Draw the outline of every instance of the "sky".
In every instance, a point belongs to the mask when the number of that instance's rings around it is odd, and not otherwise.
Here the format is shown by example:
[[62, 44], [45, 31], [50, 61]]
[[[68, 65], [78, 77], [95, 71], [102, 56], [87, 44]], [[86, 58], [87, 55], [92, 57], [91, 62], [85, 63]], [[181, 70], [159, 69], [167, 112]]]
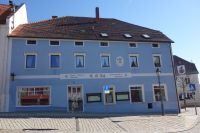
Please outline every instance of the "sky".
[[[95, 7], [100, 7], [100, 17], [109, 18], [114, 18], [131, 23], [150, 28], [161, 31], [175, 42], [172, 45], [173, 50], [173, 54], [192, 62], [196, 64], [198, 70], [200, 71], [200, 8], [200, 0], [13, 0], [15, 4], [25, 3], [27, 7], [28, 18], [29, 22], [34, 22], [49, 19], [53, 16], [76, 16], [95, 17]], [[8, 0], [0, 0], [0, 3], [8, 3]]]

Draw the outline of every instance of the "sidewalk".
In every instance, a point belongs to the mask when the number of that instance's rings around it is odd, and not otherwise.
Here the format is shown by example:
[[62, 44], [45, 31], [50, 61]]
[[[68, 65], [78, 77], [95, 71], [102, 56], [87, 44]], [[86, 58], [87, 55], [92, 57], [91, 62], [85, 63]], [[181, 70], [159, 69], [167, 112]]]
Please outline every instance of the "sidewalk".
[[[129, 116], [125, 116], [93, 117], [85, 117], [79, 118], [71, 117], [62, 117], [63, 113], [60, 117], [55, 118], [55, 116], [51, 118], [40, 118], [26, 117], [22, 118], [18, 117], [12, 118], [13, 117], [7, 118], [0, 118], [0, 133], [4, 132], [6, 133], [13, 132], [11, 133], [26, 132], [31, 132], [35, 133], [42, 132], [57, 132], [61, 133], [66, 132], [76, 132], [93, 133], [98, 132], [105, 133], [103, 132], [116, 133], [124, 133], [128, 132], [133, 133], [160, 133], [186, 131], [194, 126], [200, 119], [200, 115], [196, 116], [193, 108], [187, 108], [187, 110], [182, 110], [182, 113], [178, 115], [167, 115], [163, 116], [157, 115], [147, 115], [133, 116], [127, 115]], [[200, 113], [200, 108], [198, 108], [198, 113]], [[59, 114], [56, 115], [59, 116]]]

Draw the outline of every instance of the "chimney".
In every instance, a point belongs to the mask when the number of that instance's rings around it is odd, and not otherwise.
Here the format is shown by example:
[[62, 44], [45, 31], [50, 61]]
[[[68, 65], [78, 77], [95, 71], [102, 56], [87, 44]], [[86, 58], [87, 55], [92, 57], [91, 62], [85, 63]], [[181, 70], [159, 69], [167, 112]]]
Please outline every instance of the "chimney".
[[58, 16], [52, 16], [52, 19], [54, 19], [58, 18]]
[[99, 12], [99, 7], [96, 7], [96, 22], [99, 22], [100, 21]]

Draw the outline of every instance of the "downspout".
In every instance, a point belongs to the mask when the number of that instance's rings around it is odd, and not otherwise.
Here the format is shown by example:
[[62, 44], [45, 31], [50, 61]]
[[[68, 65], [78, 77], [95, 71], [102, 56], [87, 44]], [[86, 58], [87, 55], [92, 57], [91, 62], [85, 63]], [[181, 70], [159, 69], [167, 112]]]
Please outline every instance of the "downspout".
[[178, 113], [181, 113], [179, 100], [177, 86], [175, 72], [175, 68], [173, 56], [172, 51], [171, 42], [170, 44], [170, 52], [172, 65], [173, 71], [173, 75], [175, 84], [176, 92], [177, 101], [179, 110], [178, 109]]

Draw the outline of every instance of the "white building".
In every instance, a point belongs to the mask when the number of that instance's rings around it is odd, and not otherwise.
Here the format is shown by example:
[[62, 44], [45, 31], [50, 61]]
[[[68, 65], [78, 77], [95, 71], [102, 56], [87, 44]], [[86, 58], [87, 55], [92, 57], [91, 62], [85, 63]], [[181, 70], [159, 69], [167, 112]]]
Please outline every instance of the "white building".
[[8, 102], [8, 91], [7, 93], [8, 87], [8, 82], [10, 77], [10, 73], [8, 72], [9, 68], [7, 68], [9, 62], [8, 61], [11, 55], [10, 56], [10, 51], [9, 42], [7, 36], [10, 33], [18, 26], [21, 24], [24, 24], [28, 22], [27, 19], [26, 5], [24, 4], [23, 4], [19, 6], [13, 5], [12, 2], [8, 5], [0, 4], [0, 112], [4, 112], [8, 110], [8, 106], [7, 108]]
[[[189, 90], [189, 84], [195, 84], [196, 90], [195, 94], [196, 100], [197, 105], [200, 106], [200, 88], [198, 76], [199, 73], [194, 63], [189, 62], [177, 56], [174, 56], [175, 71], [176, 77], [176, 81], [178, 93], [179, 98], [181, 106], [183, 107], [184, 105], [184, 93], [182, 92], [185, 92], [186, 106], [193, 106], [194, 104], [194, 94], [193, 92]], [[183, 67], [183, 71], [179, 72], [177, 69], [179, 68], [177, 67]]]

